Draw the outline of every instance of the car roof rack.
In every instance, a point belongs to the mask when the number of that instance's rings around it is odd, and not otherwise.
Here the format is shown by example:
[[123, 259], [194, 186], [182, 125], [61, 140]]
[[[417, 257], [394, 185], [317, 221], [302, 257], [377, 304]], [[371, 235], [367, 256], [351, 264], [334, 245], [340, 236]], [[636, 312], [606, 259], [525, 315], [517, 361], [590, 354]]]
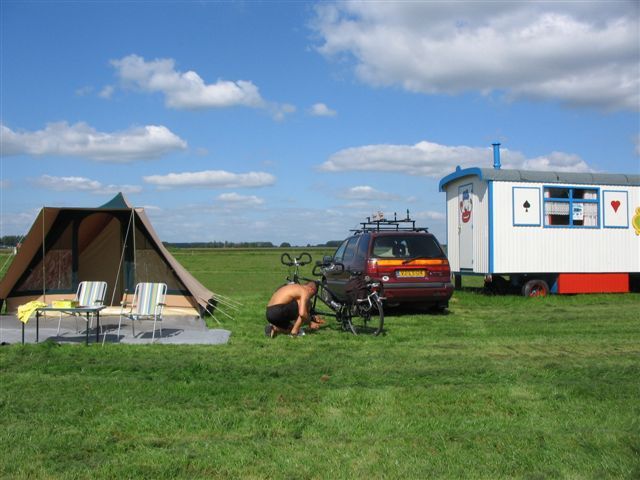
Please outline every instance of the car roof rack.
[[428, 232], [427, 227], [416, 227], [416, 221], [411, 219], [409, 213], [409, 210], [406, 211], [406, 218], [402, 219], [397, 219], [397, 215], [394, 211], [394, 220], [386, 219], [383, 213], [379, 212], [373, 215], [373, 217], [367, 217], [366, 221], [360, 223], [360, 228], [352, 229], [351, 232], [357, 233], [374, 232], [391, 232], [395, 231]]

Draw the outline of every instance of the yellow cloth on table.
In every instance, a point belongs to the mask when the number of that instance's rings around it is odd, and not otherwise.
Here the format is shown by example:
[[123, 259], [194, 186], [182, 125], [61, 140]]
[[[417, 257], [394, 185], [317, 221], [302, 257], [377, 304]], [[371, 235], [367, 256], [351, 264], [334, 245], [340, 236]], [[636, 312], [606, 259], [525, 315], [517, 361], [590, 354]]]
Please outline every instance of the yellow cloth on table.
[[31, 316], [38, 308], [42, 308], [47, 306], [47, 304], [42, 302], [36, 301], [31, 301], [27, 303], [18, 307], [18, 317], [20, 321], [26, 324]]

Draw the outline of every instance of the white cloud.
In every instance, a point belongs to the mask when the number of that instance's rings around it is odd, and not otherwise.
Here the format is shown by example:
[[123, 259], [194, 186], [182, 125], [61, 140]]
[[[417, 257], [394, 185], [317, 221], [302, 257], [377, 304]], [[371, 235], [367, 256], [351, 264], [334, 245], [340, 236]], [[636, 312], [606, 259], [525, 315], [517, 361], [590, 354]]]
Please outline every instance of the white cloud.
[[4, 211], [2, 215], [0, 215], [0, 231], [4, 232], [4, 234], [15, 235], [26, 235], [29, 230], [29, 228], [33, 223], [40, 209], [29, 212], [24, 212], [16, 213]]
[[639, 11], [635, 2], [373, 2], [346, 1], [322, 4], [316, 8], [317, 16], [313, 26], [322, 39], [319, 51], [328, 57], [342, 56], [354, 61], [357, 76], [364, 82], [378, 86], [400, 85], [408, 91], [432, 94], [457, 94], [469, 91], [505, 93], [507, 97], [558, 100], [568, 105], [594, 107], [609, 110], [623, 109], [638, 110], [640, 105], [640, 77], [637, 72], [640, 49], [638, 35]]
[[417, 221], [422, 220], [443, 221], [447, 218], [444, 212], [436, 211], [422, 211], [420, 212], [411, 213], [412, 218]]
[[214, 188], [243, 188], [268, 186], [275, 183], [276, 177], [270, 174], [263, 172], [252, 172], [241, 174], [233, 173], [221, 170], [211, 170], [207, 171], [175, 173], [170, 173], [166, 175], [153, 175], [144, 177], [144, 182], [163, 188], [197, 187]]
[[587, 172], [592, 170], [588, 166], [578, 155], [561, 152], [553, 152], [547, 155], [525, 160], [519, 168], [527, 170], [557, 171], [562, 172]]
[[188, 144], [164, 126], [149, 125], [111, 133], [99, 132], [85, 123], [70, 125], [66, 122], [49, 123], [44, 130], [29, 132], [16, 132], [5, 126], [0, 124], [0, 151], [3, 156], [26, 154], [36, 156], [64, 156], [85, 158], [101, 162], [124, 163], [145, 159], [155, 159], [176, 150], [185, 149]]
[[[197, 110], [241, 106], [264, 109], [277, 121], [283, 121], [287, 115], [294, 113], [297, 108], [293, 105], [286, 103], [269, 102], [263, 99], [257, 86], [250, 81], [245, 80], [231, 81], [219, 79], [214, 83], [207, 84], [198, 73], [193, 71], [181, 72], [175, 69], [175, 60], [168, 58], [148, 61], [137, 55], [133, 54], [111, 62], [123, 86], [136, 88], [145, 92], [157, 92], [164, 95], [166, 107], [177, 109]], [[103, 91], [109, 98], [113, 92], [113, 87], [107, 86]]]
[[296, 109], [295, 105], [287, 104], [281, 104], [271, 103], [269, 106], [269, 110], [270, 110], [273, 118], [277, 121], [283, 121], [287, 115], [295, 113]]
[[78, 88], [75, 93], [77, 94], [76, 95], [81, 97], [86, 96], [92, 93], [93, 89], [93, 87], [89, 86], [85, 86]]
[[40, 187], [56, 191], [87, 191], [94, 194], [99, 194], [103, 195], [107, 194], [112, 195], [120, 192], [125, 193], [138, 193], [143, 190], [141, 187], [132, 185], [103, 185], [101, 182], [83, 177], [68, 176], [66, 177], [59, 177], [47, 175], [43, 175], [33, 181], [33, 183]]
[[243, 80], [233, 81], [218, 80], [215, 84], [207, 84], [195, 71], [182, 72], [176, 71], [174, 59], [160, 59], [148, 61], [138, 55], [130, 55], [118, 60], [112, 60], [111, 64], [116, 68], [117, 74], [124, 83], [134, 86], [148, 92], [159, 92], [165, 95], [166, 106], [177, 109], [194, 109], [230, 107], [238, 105], [261, 108], [265, 106], [265, 102], [262, 98], [257, 87], [252, 82]]
[[163, 211], [164, 210], [160, 207], [155, 205], [144, 205], [143, 208], [147, 213], [151, 212], [158, 213], [162, 213]]
[[102, 98], [106, 99], [110, 99], [113, 94], [115, 90], [115, 87], [111, 85], [107, 85], [100, 91], [98, 95]]
[[[299, 206], [294, 203], [269, 206], [267, 201], [264, 205], [244, 205], [231, 203], [216, 204], [198, 204], [176, 205], [157, 211], [148, 211], [154, 226], [163, 240], [172, 242], [199, 241], [270, 241], [276, 245], [285, 242], [300, 245], [325, 243], [329, 240], [341, 240], [350, 235], [350, 229], [358, 228], [361, 222], [380, 209], [391, 219], [395, 210], [389, 205], [374, 205], [365, 202], [359, 205], [349, 206], [343, 204], [332, 208], [308, 208]], [[444, 238], [445, 221], [443, 213], [431, 211], [422, 211], [415, 215], [412, 210], [411, 217], [419, 220], [417, 225], [426, 227], [440, 238]], [[398, 218], [404, 217], [404, 210], [398, 209]], [[300, 228], [311, 224], [314, 228]]]
[[[493, 163], [492, 147], [447, 146], [425, 141], [412, 145], [371, 145], [344, 149], [333, 154], [320, 167], [320, 171], [333, 172], [350, 171], [393, 172], [439, 178], [452, 172], [458, 165], [462, 168], [471, 167], [491, 167]], [[522, 153], [502, 148], [501, 153], [501, 164], [505, 168], [584, 172], [592, 170], [578, 155], [557, 152], [528, 160]]]
[[395, 195], [377, 190], [370, 186], [356, 186], [348, 189], [346, 191], [339, 195], [340, 197], [353, 200], [392, 200], [399, 198]]
[[217, 199], [218, 201], [222, 202], [228, 206], [239, 207], [254, 207], [263, 205], [265, 203], [264, 199], [253, 195], [249, 196], [241, 195], [233, 192], [231, 193], [224, 193], [218, 196]]
[[329, 108], [326, 104], [322, 103], [316, 103], [310, 108], [309, 113], [314, 116], [334, 116], [338, 113], [336, 111]]

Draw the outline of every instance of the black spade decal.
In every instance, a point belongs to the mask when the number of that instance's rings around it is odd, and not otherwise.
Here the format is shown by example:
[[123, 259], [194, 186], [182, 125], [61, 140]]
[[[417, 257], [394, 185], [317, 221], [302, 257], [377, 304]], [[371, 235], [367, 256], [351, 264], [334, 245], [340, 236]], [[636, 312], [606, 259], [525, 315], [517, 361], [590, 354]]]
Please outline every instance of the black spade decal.
[[531, 206], [529, 202], [527, 201], [526, 200], [523, 204], [524, 209], [525, 207], [525, 212], [528, 212], [528, 210]]

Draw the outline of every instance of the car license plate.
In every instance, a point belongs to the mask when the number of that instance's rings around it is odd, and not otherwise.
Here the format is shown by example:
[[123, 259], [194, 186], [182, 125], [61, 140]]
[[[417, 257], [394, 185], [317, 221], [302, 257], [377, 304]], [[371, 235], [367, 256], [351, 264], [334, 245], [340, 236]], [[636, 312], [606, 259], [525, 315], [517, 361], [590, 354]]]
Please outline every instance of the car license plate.
[[396, 272], [396, 276], [399, 277], [424, 277], [425, 275], [425, 270], [417, 270], [413, 269], [415, 270], [399, 270]]

